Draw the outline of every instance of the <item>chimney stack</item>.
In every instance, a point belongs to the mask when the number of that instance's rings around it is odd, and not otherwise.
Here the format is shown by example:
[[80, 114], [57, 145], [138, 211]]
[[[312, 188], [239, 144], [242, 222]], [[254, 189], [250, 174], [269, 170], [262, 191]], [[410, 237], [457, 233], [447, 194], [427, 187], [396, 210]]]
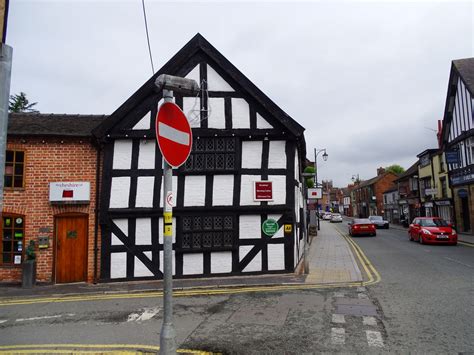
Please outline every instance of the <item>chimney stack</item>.
[[383, 175], [385, 173], [385, 169], [382, 167], [381, 167], [377, 169], [377, 176]]

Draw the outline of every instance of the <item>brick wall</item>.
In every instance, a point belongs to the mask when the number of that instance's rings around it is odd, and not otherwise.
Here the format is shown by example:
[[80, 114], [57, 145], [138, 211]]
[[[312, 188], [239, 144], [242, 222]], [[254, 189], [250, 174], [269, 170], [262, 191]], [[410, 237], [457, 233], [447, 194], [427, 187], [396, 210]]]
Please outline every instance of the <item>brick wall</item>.
[[[25, 215], [25, 236], [24, 243], [26, 247], [33, 238], [36, 242], [39, 235], [48, 236], [50, 240], [50, 248], [37, 250], [37, 282], [54, 282], [54, 252], [55, 248], [54, 231], [54, 216], [65, 213], [84, 213], [88, 215], [87, 276], [87, 281], [92, 283], [94, 270], [94, 241], [96, 182], [96, 168], [97, 150], [91, 144], [89, 139], [69, 138], [52, 138], [28, 137], [16, 138], [8, 137], [7, 149], [25, 151], [25, 189], [4, 189], [4, 205], [3, 212]], [[84, 205], [50, 205], [49, 200], [49, 182], [67, 182], [69, 181], [90, 181], [90, 204]], [[17, 266], [0, 266], [0, 282], [21, 282], [21, 268]], [[49, 228], [49, 232], [43, 232], [45, 228]], [[100, 247], [100, 235], [99, 233], [98, 247]]]
[[382, 211], [384, 210], [383, 197], [383, 192], [393, 187], [393, 181], [398, 178], [395, 174], [388, 172], [390, 173], [387, 173], [374, 184], [374, 188], [376, 197], [377, 211], [377, 215], [383, 216], [381, 215], [383, 215]]

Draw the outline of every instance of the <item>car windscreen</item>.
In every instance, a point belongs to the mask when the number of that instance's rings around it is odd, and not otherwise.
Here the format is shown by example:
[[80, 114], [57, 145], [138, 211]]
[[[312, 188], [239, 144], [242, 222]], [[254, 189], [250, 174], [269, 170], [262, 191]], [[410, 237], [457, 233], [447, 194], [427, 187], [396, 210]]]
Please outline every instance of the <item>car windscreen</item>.
[[424, 227], [446, 227], [450, 225], [444, 220], [442, 219], [423, 219], [421, 220], [420, 221], [420, 225]]
[[368, 218], [371, 220], [374, 221], [379, 221], [383, 220], [381, 216], [372, 216]]
[[354, 224], [372, 224], [372, 222], [368, 219], [354, 219]]

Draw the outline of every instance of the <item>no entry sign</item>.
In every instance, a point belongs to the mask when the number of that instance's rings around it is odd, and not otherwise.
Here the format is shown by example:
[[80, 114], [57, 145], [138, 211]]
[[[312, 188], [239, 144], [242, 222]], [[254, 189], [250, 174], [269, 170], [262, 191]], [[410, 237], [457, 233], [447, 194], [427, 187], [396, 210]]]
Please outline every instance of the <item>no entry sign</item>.
[[180, 108], [175, 104], [171, 102], [165, 102], [160, 107], [157, 115], [156, 124], [156, 134], [159, 147], [163, 157], [169, 165], [176, 168], [182, 165], [188, 159], [192, 145], [192, 132], [188, 120]]

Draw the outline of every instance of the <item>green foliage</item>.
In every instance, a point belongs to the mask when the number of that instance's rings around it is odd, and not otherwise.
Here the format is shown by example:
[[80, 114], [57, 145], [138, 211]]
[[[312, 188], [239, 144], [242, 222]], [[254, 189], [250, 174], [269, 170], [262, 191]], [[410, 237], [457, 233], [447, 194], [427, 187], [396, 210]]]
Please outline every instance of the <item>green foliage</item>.
[[385, 168], [386, 173], [387, 172], [391, 172], [399, 175], [405, 172], [405, 169], [399, 165], [398, 164], [394, 164]]
[[32, 108], [37, 104], [36, 102], [32, 103], [30, 103], [26, 96], [25, 92], [20, 92], [20, 94], [12, 95], [10, 96], [9, 105], [9, 112], [19, 113], [21, 112], [38, 113], [39, 111]]

